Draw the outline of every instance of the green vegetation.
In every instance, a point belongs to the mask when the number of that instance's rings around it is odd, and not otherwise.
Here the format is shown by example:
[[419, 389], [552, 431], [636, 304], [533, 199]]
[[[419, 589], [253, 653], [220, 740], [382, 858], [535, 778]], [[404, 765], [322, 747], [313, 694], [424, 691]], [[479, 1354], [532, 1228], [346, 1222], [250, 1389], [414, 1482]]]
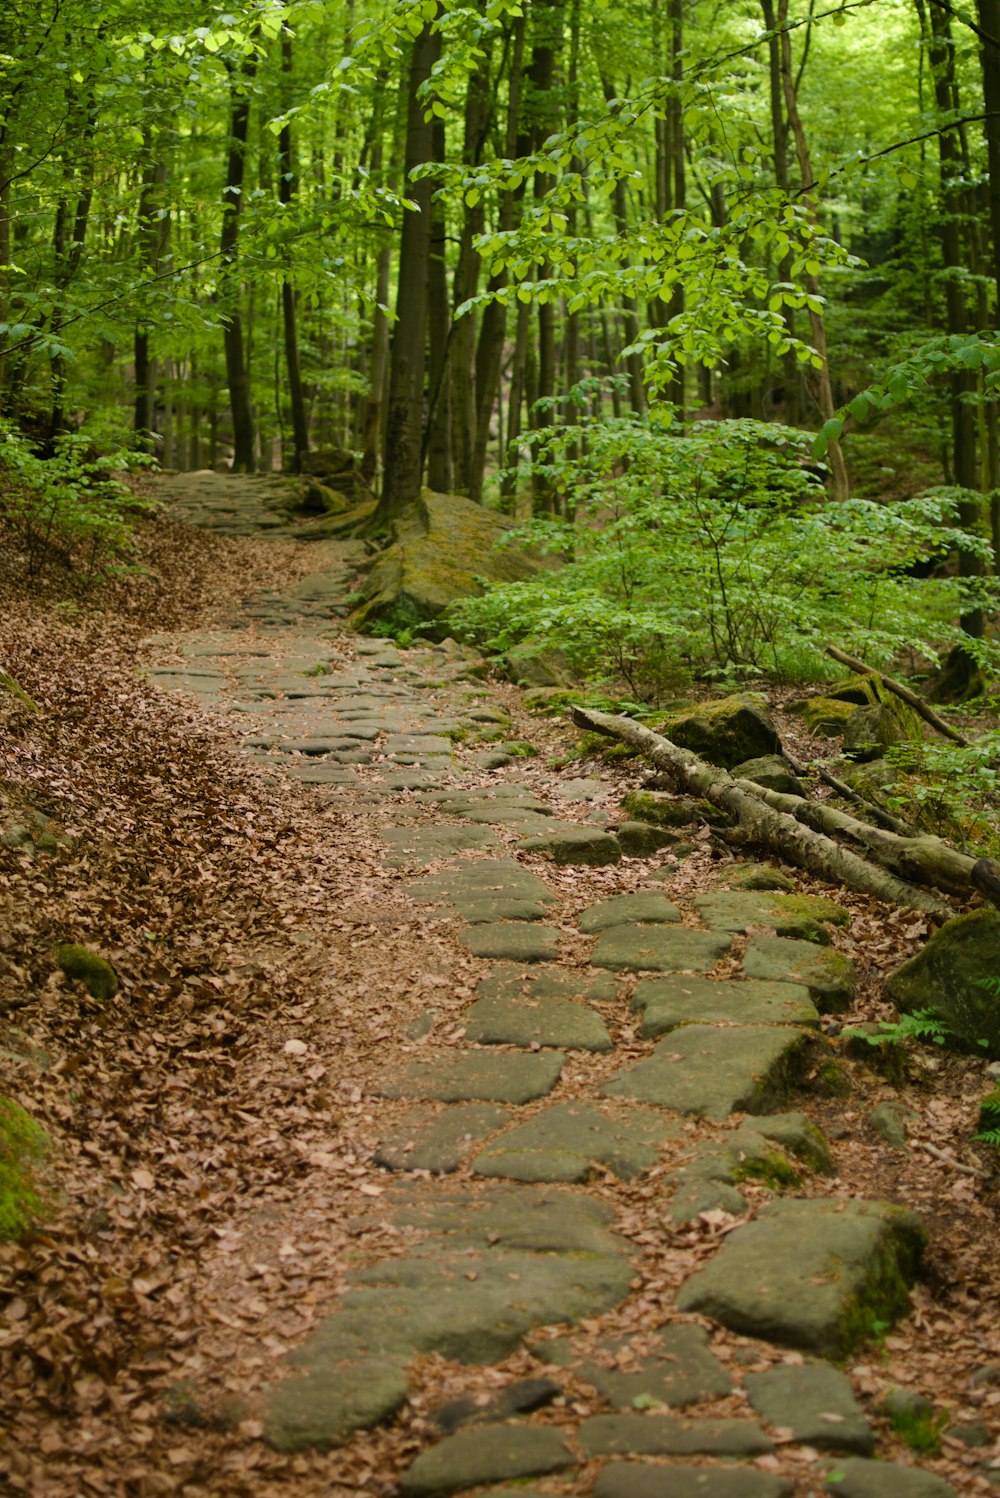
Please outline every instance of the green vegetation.
[[897, 1021], [881, 1021], [877, 1026], [865, 1027], [847, 1027], [843, 1032], [844, 1037], [856, 1039], [876, 1048], [880, 1048], [887, 1044], [896, 1045], [911, 1041], [944, 1045], [948, 1035], [948, 1027], [929, 1010], [919, 1010], [913, 1013], [901, 1015]]
[[45, 1193], [39, 1179], [39, 1172], [49, 1153], [49, 1141], [45, 1132], [22, 1107], [9, 1098], [0, 1096], [0, 1241], [16, 1240], [46, 1209]]

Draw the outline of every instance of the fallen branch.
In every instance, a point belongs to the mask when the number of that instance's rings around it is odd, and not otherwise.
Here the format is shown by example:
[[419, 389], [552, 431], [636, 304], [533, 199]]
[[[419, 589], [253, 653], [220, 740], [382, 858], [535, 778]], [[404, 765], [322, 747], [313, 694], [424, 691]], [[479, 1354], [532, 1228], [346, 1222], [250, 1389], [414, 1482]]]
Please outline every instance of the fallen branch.
[[[860, 794], [820, 764], [815, 764], [811, 768], [818, 777], [842, 798], [861, 809], [880, 827], [903, 836], [912, 835], [912, 828]], [[785, 748], [783, 756], [793, 773], [801, 777], [809, 773], [810, 768], [795, 760]]]
[[[948, 738], [963, 747], [969, 747], [969, 740], [945, 722], [930, 706], [904, 685], [881, 673], [876, 673], [887, 688], [913, 709], [925, 721], [944, 737]], [[872, 674], [872, 669], [859, 659], [848, 654], [829, 644], [826, 648], [827, 654], [856, 673], [868, 675]]]
[[[1000, 868], [993, 864], [977, 881], [974, 872], [992, 861], [972, 859], [959, 854], [938, 839], [929, 837], [903, 838], [805, 798], [770, 791], [709, 764], [629, 718], [576, 708], [570, 714], [575, 725], [622, 740], [637, 748], [680, 787], [717, 805], [735, 818], [753, 843], [827, 880], [898, 905], [909, 906], [942, 921], [955, 914], [951, 907], [901, 876], [891, 866], [894, 862], [916, 876], [949, 889], [991, 888], [990, 898], [1000, 904]], [[833, 833], [860, 842], [876, 864], [835, 840]]]

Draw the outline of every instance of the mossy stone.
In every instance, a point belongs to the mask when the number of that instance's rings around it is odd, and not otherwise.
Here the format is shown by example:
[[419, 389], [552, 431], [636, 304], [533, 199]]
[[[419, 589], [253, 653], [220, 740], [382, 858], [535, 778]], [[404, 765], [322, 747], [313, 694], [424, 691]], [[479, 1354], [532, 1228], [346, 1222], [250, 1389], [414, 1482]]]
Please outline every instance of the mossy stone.
[[927, 1010], [947, 1027], [946, 1044], [953, 1048], [1000, 1059], [1000, 999], [990, 985], [1000, 974], [1000, 910], [980, 909], [948, 921], [931, 937], [922, 950], [888, 977], [884, 992], [902, 1013]]
[[696, 822], [705, 821], [712, 825], [728, 825], [731, 819], [707, 801], [655, 791], [634, 791], [626, 794], [622, 800], [622, 806], [630, 819], [666, 828], [688, 827]]
[[677, 839], [674, 834], [663, 828], [654, 826], [641, 820], [630, 820], [619, 825], [616, 834], [621, 850], [625, 855], [633, 857], [649, 857], [675, 843]]
[[682, 713], [667, 715], [651, 724], [677, 745], [687, 749], [714, 764], [728, 769], [752, 759], [780, 752], [780, 741], [763, 696], [755, 693], [739, 693], [714, 702], [701, 703]]
[[734, 777], [749, 780], [765, 789], [785, 794], [802, 796], [804, 787], [779, 755], [764, 755], [746, 761], [735, 766], [732, 771]]
[[0, 1095], [0, 1242], [13, 1240], [20, 1236], [44, 1210], [44, 1199], [36, 1175], [48, 1156], [50, 1146], [47, 1134], [18, 1103]]
[[422, 633], [444, 637], [449, 632], [442, 618], [450, 604], [460, 598], [481, 595], [485, 583], [504, 583], [523, 579], [538, 571], [544, 563], [514, 546], [496, 547], [496, 543], [511, 529], [511, 521], [463, 497], [424, 491], [419, 500], [395, 520], [395, 541], [377, 557], [364, 582], [361, 605], [352, 618], [353, 626], [364, 631], [396, 634], [424, 625]]
[[60, 943], [56, 949], [57, 962], [67, 977], [82, 982], [91, 996], [97, 999], [110, 999], [119, 992], [119, 980], [112, 965], [85, 946], [77, 943]]
[[809, 733], [824, 737], [838, 737], [842, 735], [848, 722], [857, 710], [857, 705], [826, 696], [815, 696], [798, 705], [797, 710], [802, 718], [804, 726]]
[[731, 1330], [839, 1360], [882, 1326], [891, 1325], [909, 1310], [908, 1284], [915, 1275], [928, 1236], [919, 1218], [904, 1208], [874, 1200], [813, 1199], [773, 1201], [754, 1222], [728, 1235], [720, 1253], [685, 1283], [677, 1299], [678, 1310], [706, 1314]]

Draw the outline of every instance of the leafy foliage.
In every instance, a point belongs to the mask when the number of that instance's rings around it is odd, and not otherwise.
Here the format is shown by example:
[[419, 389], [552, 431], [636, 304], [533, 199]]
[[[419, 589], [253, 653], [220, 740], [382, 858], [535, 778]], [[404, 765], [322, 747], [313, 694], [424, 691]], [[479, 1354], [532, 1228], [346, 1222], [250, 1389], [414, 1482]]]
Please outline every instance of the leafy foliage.
[[[552, 426], [537, 433], [537, 472], [559, 499], [562, 514], [520, 527], [516, 536], [565, 559], [564, 567], [461, 604], [454, 617], [467, 636], [496, 651], [534, 634], [566, 652], [577, 669], [595, 680], [623, 677], [633, 695], [648, 701], [665, 695], [688, 676], [770, 675], [779, 678], [823, 675], [822, 649], [828, 638], [851, 639], [874, 661], [886, 660], [898, 649], [918, 643], [931, 655], [958, 606], [958, 582], [946, 579], [920, 581], [905, 575], [912, 564], [966, 537], [952, 528], [958, 502], [953, 491], [940, 490], [890, 505], [858, 500], [831, 508], [807, 463], [807, 435], [758, 421], [699, 422], [684, 432], [655, 409], [648, 417], [584, 423], [585, 445], [577, 430]], [[971, 536], [967, 543], [988, 553], [985, 543]]]
[[131, 527], [136, 517], [153, 509], [153, 502], [136, 496], [118, 474], [149, 463], [140, 455], [118, 451], [104, 456], [95, 453], [87, 437], [66, 434], [57, 440], [52, 458], [38, 458], [28, 441], [8, 423], [0, 425], [0, 513], [12, 529], [24, 551], [28, 575], [37, 577], [57, 553], [81, 570], [84, 592], [97, 574], [131, 568]]

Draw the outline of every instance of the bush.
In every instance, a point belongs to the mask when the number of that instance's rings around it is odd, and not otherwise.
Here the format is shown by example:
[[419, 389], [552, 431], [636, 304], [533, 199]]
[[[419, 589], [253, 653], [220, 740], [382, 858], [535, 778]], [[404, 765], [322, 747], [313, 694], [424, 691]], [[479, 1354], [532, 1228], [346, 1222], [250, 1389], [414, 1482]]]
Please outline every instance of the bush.
[[515, 538], [565, 558], [565, 566], [456, 605], [453, 621], [466, 637], [490, 650], [504, 651], [530, 634], [565, 652], [575, 670], [594, 680], [624, 680], [633, 696], [652, 702], [676, 692], [691, 675], [726, 679], [765, 675], [785, 679], [829, 674], [821, 652], [829, 639], [861, 649], [873, 663], [884, 662], [902, 647], [917, 645], [931, 656], [952, 638], [962, 599], [958, 579], [913, 579], [904, 569], [961, 541], [989, 555], [988, 546], [953, 529], [959, 499], [954, 491], [938, 491], [890, 505], [858, 500], [832, 505], [806, 465], [809, 434], [755, 421], [699, 422], [683, 432], [653, 411], [650, 416], [546, 430], [538, 435], [541, 474], [563, 513], [518, 527]]
[[155, 509], [154, 501], [137, 498], [117, 474], [136, 466], [148, 466], [149, 460], [132, 452], [121, 451], [97, 456], [88, 436], [68, 434], [58, 438], [53, 456], [40, 459], [25, 438], [8, 422], [0, 424], [0, 515], [16, 533], [29, 577], [38, 577], [55, 557], [78, 573], [85, 592], [97, 575], [131, 569], [131, 529], [136, 518]]

